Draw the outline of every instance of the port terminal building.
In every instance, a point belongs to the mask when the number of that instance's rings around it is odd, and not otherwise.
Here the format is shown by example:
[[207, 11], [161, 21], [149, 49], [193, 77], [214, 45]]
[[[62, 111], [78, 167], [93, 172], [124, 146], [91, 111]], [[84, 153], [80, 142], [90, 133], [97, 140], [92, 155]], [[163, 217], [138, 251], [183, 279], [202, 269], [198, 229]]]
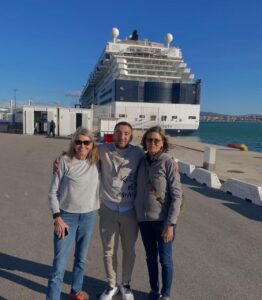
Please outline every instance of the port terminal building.
[[23, 118], [23, 134], [27, 134], [31, 135], [36, 134], [48, 134], [50, 130], [50, 124], [52, 120], [54, 121], [56, 126], [55, 131], [57, 136], [66, 136], [70, 135], [75, 132], [76, 128], [82, 126], [88, 128], [89, 130], [93, 130], [93, 113], [92, 109], [76, 108], [61, 107], [41, 106], [33, 106], [23, 106], [22, 110]]
[[41, 105], [25, 105], [11, 110], [7, 108], [0, 113], [0, 132], [8, 132], [19, 133], [28, 135], [41, 134], [50, 134], [50, 126], [52, 119], [55, 123], [55, 135], [63, 137], [72, 135], [77, 128], [81, 126], [98, 133], [102, 138], [105, 133], [112, 133], [115, 125], [119, 118], [112, 118], [111, 113], [108, 109], [108, 107], [100, 107], [92, 106], [90, 109], [78, 107], [60, 107]]

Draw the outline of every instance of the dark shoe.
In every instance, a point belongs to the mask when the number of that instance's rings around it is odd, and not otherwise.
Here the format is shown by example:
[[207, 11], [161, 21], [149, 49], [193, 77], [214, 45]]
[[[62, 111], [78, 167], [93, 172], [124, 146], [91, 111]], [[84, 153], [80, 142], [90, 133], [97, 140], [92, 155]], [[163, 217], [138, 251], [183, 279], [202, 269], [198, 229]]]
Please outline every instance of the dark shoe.
[[70, 294], [70, 300], [89, 300], [89, 296], [84, 292], [82, 291], [77, 292], [79, 293], [74, 294]]
[[150, 292], [148, 295], [147, 300], [158, 300], [160, 296], [159, 292], [151, 291]]

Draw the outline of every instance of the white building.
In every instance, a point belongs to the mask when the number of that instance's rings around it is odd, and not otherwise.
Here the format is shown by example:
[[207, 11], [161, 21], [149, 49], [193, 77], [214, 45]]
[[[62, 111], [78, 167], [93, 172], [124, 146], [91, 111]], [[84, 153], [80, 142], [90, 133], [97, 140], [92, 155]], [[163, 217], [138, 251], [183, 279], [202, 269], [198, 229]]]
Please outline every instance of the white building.
[[52, 119], [56, 125], [55, 133], [59, 136], [67, 136], [73, 133], [78, 127], [82, 126], [92, 131], [93, 129], [93, 112], [91, 109], [73, 108], [58, 107], [40, 106], [23, 106], [23, 134], [33, 135], [34, 134], [47, 134], [49, 131], [49, 125]]

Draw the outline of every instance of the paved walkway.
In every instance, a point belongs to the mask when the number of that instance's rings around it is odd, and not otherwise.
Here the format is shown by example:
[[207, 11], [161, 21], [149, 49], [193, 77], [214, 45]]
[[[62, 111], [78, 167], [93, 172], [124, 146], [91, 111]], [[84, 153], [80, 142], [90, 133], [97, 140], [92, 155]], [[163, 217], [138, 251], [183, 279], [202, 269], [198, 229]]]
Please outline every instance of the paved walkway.
[[[261, 232], [262, 208], [251, 204], [221, 192], [206, 188], [186, 178], [182, 178], [185, 196], [185, 209], [179, 220], [174, 251], [176, 271], [176, 279], [173, 289], [174, 299], [179, 300], [233, 300], [244, 299], [253, 300], [262, 299], [262, 262], [261, 258], [262, 240]], [[48, 138], [40, 136], [28, 136], [4, 134], [0, 134], [0, 164], [1, 168], [0, 177], [0, 293], [0, 299], [16, 300], [45, 299], [45, 293], [50, 266], [52, 262], [52, 221], [47, 202], [47, 193], [51, 178], [51, 167], [53, 159], [63, 150], [67, 149], [69, 139]], [[106, 284], [103, 265], [101, 244], [97, 226], [96, 226], [89, 253], [89, 265], [87, 269], [84, 284], [84, 290], [89, 292], [92, 300], [96, 300], [98, 294], [102, 292]], [[136, 300], [145, 300], [149, 288], [143, 247], [139, 238], [137, 245], [137, 256], [132, 283]], [[71, 254], [65, 277], [62, 299], [66, 299], [70, 289], [70, 279], [73, 258]], [[183, 148], [175, 146], [176, 155], [183, 154]]]

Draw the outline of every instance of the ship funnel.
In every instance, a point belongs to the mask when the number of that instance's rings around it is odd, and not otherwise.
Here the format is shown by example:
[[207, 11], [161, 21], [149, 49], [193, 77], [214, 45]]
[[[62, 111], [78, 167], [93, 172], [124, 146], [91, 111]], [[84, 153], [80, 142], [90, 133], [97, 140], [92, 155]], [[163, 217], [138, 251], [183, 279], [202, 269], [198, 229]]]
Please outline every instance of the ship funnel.
[[118, 28], [114, 27], [114, 29], [113, 27], [111, 33], [113, 40], [114, 44], [115, 43], [117, 39], [118, 35], [119, 37], [119, 32]]
[[167, 33], [165, 37], [166, 45], [168, 49], [170, 46], [170, 44], [173, 40], [173, 35], [171, 33]]

